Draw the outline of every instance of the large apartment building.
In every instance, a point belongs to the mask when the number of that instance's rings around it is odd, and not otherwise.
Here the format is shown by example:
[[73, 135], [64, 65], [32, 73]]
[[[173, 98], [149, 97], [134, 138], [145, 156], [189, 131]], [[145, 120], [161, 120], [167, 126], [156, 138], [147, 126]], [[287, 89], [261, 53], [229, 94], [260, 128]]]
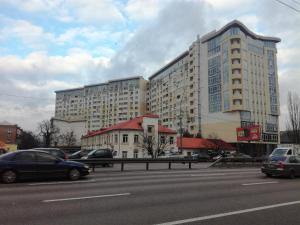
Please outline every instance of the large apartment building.
[[251, 149], [256, 149], [257, 154], [272, 148], [272, 144], [277, 144], [278, 138], [279, 94], [276, 53], [276, 43], [280, 42], [279, 38], [258, 35], [249, 30], [244, 24], [236, 20], [231, 22], [219, 30], [211, 32], [196, 40], [187, 50], [149, 77], [147, 100], [147, 108], [149, 112], [159, 115], [163, 125], [178, 130], [182, 128], [194, 134], [201, 133], [204, 138], [220, 138], [226, 141]]
[[199, 133], [205, 138], [219, 138], [238, 146], [249, 147], [265, 151], [267, 146], [272, 149], [272, 144], [278, 143], [279, 96], [276, 51], [276, 43], [280, 42], [279, 38], [258, 35], [249, 30], [245, 25], [238, 21], [234, 20], [218, 30], [197, 38], [188, 49], [150, 76], [148, 82], [141, 77], [112, 81], [107, 83], [88, 86], [82, 88], [57, 92], [55, 118], [63, 118], [70, 121], [77, 120], [84, 120], [86, 130], [90, 131], [105, 127], [108, 127], [121, 121], [133, 118], [146, 112], [158, 115], [162, 125], [175, 130], [186, 130], [195, 135]]
[[62, 131], [60, 132], [66, 132], [69, 130], [77, 130], [77, 139], [80, 143], [80, 137], [90, 131], [94, 131], [104, 127], [109, 127], [119, 122], [128, 120], [145, 113], [146, 111], [146, 105], [145, 101], [146, 97], [146, 83], [148, 82], [141, 77], [132, 77], [124, 79], [111, 80], [106, 83], [103, 83], [85, 86], [81, 88], [56, 91], [56, 104], [54, 122]]

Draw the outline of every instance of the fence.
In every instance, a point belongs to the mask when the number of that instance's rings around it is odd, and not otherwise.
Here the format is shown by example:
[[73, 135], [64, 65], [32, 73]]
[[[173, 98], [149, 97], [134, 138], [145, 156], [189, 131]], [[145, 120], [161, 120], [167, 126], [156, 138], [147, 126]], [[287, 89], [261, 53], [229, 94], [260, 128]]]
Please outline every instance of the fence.
[[212, 167], [235, 167], [252, 166], [261, 166], [262, 164], [266, 159], [261, 157], [249, 158], [228, 158], [224, 157], [217, 160], [209, 166]]
[[72, 161], [75, 161], [80, 162], [88, 165], [93, 169], [91, 170], [95, 171], [95, 167], [99, 165], [116, 164], [121, 164], [121, 171], [124, 171], [124, 168], [125, 164], [130, 164], [145, 163], [146, 169], [147, 170], [149, 170], [149, 164], [152, 163], [167, 163], [168, 165], [168, 169], [171, 169], [173, 163], [181, 163], [185, 164], [186, 163], [188, 164], [188, 168], [191, 169], [192, 167], [192, 163], [197, 163], [200, 161], [196, 159], [179, 159], [175, 158], [167, 159], [162, 158], [160, 159], [153, 159], [145, 158], [147, 159], [142, 158], [132, 159], [123, 159], [125, 158], [120, 159], [114, 158], [110, 159], [104, 158], [102, 159], [77, 159]]

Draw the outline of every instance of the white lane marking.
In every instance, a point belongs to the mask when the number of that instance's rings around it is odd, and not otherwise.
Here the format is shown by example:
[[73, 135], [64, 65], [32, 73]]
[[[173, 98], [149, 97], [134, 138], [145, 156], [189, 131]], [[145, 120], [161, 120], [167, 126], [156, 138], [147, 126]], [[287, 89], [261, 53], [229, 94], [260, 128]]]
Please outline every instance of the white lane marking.
[[277, 181], [272, 181], [270, 182], [263, 182], [253, 183], [249, 183], [241, 184], [244, 186], [261, 185], [266, 184], [271, 184], [280, 183]]
[[192, 174], [189, 176], [198, 177], [202, 177], [217, 176], [221, 176], [232, 175], [236, 175], [251, 174], [257, 174], [257, 172], [245, 172], [241, 173], [218, 173], [212, 174], [214, 173], [208, 174]]
[[35, 183], [31, 183], [27, 185], [31, 186], [47, 185], [65, 184], [69, 184], [80, 183], [92, 183], [96, 181], [96, 179], [90, 179], [92, 180], [80, 181], [67, 181], [51, 182]]
[[224, 213], [217, 214], [199, 217], [192, 218], [188, 219], [181, 220], [168, 222], [157, 224], [155, 225], [175, 225], [189, 223], [207, 220], [223, 217], [230, 216], [234, 215], [247, 213], [264, 210], [270, 209], [287, 206], [293, 205], [300, 204], [300, 201], [292, 201], [294, 202], [289, 202], [277, 204], [269, 205], [258, 207], [241, 210]]
[[121, 193], [119, 194], [109, 194], [105, 195], [91, 196], [79, 197], [69, 198], [59, 199], [45, 200], [41, 201], [45, 203], [56, 202], [66, 201], [79, 200], [87, 199], [98, 198], [115, 197], [120, 196], [127, 196], [131, 194], [129, 193]]

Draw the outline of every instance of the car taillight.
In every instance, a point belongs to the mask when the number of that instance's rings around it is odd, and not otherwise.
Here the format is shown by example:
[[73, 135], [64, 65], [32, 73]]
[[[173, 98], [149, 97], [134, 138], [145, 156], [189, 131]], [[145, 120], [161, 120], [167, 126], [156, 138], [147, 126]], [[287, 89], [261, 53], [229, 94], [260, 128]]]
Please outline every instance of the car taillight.
[[68, 160], [68, 156], [66, 154], [65, 156], [65, 160]]
[[278, 167], [284, 169], [284, 165], [282, 161], [279, 161]]

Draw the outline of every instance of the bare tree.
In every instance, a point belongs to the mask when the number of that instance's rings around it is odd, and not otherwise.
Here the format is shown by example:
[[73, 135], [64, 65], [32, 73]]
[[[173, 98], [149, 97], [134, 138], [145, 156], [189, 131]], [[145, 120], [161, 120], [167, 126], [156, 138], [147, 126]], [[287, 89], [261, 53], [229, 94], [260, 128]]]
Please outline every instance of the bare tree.
[[18, 138], [18, 148], [21, 149], [29, 149], [39, 147], [40, 143], [40, 141], [37, 135], [30, 131], [22, 131], [19, 137]]
[[43, 141], [44, 147], [49, 147], [51, 144], [53, 140], [54, 142], [55, 135], [59, 133], [59, 129], [52, 124], [51, 120], [44, 120], [38, 124], [38, 131], [39, 135], [43, 138]]
[[161, 155], [165, 153], [164, 152], [170, 144], [170, 138], [166, 136], [158, 136], [161, 137], [160, 140], [156, 140], [154, 136], [151, 136], [145, 133], [144, 133], [140, 135], [142, 140], [143, 141], [139, 143], [139, 147], [148, 153], [152, 158], [156, 158]]
[[295, 93], [289, 92], [288, 95], [288, 119], [286, 123], [286, 130], [287, 128], [289, 138], [295, 143], [300, 143], [300, 100], [299, 96]]
[[69, 146], [75, 146], [76, 144], [76, 136], [73, 130], [69, 131], [60, 135], [59, 134], [59, 138], [61, 141], [62, 145]]

